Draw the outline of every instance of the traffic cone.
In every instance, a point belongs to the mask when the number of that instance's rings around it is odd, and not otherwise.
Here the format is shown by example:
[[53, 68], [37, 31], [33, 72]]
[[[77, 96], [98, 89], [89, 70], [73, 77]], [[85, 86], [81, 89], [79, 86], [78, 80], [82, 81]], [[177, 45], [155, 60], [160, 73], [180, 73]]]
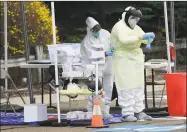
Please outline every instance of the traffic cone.
[[88, 128], [106, 128], [110, 126], [105, 126], [103, 122], [103, 120], [101, 110], [99, 100], [97, 97], [94, 101], [94, 106], [92, 115], [92, 119], [91, 126], [87, 127]]

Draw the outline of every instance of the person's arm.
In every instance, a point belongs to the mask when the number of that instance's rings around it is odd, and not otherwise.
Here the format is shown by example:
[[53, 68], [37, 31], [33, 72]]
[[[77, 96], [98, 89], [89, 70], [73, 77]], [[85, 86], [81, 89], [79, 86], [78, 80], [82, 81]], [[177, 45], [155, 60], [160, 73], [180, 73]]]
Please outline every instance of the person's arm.
[[105, 35], [106, 39], [105, 41], [107, 44], [107, 48], [105, 49], [106, 51], [111, 49], [112, 45], [111, 36], [110, 31], [109, 33], [106, 29], [106, 37]]
[[108, 42], [107, 40], [108, 44], [108, 48], [105, 52], [105, 56], [107, 57], [108, 56], [113, 56], [114, 52], [114, 49], [111, 38], [111, 34], [109, 32], [108, 38]]
[[[146, 33], [142, 30], [143, 29], [138, 26], [138, 29], [141, 37], [144, 33], [145, 34]], [[148, 40], [141, 40], [141, 43], [147, 45], [148, 44]], [[143, 45], [143, 47], [144, 47], [144, 46]]]
[[[111, 36], [110, 32], [108, 32], [107, 30], [104, 30], [104, 36], [102, 36], [105, 40], [104, 41], [105, 44], [104, 44], [105, 46], [104, 46], [105, 48], [104, 48], [105, 51], [104, 54], [105, 54], [105, 57], [110, 56], [112, 53], [111, 53], [112, 51], [111, 51], [112, 44], [111, 44], [112, 42], [111, 42], [111, 38], [110, 38]], [[110, 55], [109, 55], [110, 54]]]
[[141, 36], [136, 35], [138, 36], [129, 36], [127, 31], [125, 31], [119, 27], [116, 27], [115, 34], [116, 32], [116, 36], [119, 42], [125, 46], [126, 44], [127, 46], [130, 45], [137, 44], [137, 42], [141, 41]]

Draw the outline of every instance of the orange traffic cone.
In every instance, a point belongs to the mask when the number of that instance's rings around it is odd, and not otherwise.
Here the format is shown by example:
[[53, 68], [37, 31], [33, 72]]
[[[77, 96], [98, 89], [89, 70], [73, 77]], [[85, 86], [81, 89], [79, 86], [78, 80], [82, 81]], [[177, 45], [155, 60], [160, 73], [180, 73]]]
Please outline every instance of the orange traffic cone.
[[110, 126], [105, 126], [103, 122], [103, 120], [101, 110], [99, 100], [97, 97], [94, 101], [94, 106], [92, 115], [92, 119], [91, 126], [86, 128], [106, 128]]

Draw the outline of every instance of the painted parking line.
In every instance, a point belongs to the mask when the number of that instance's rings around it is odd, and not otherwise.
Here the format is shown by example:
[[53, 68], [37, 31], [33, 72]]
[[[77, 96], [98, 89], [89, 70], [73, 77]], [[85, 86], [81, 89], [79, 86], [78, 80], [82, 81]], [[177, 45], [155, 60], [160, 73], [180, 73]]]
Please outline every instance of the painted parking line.
[[125, 126], [115, 127], [109, 128], [105, 128], [101, 129], [93, 130], [93, 132], [115, 132], [113, 131], [118, 132], [123, 132], [121, 131], [126, 132], [167, 132], [177, 130], [182, 130], [186, 129], [186, 125], [184, 124], [182, 125], [178, 125], [164, 126], [148, 125], [141, 125]]

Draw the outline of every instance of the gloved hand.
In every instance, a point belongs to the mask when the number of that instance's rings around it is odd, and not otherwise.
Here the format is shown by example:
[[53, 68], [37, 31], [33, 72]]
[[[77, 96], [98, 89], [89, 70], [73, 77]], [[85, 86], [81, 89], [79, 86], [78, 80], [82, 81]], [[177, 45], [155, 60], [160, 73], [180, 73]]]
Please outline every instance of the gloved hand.
[[148, 43], [146, 47], [146, 48], [151, 49], [151, 44], [153, 40], [154, 39], [150, 38], [148, 39]]
[[153, 39], [155, 38], [155, 34], [152, 32], [148, 33], [146, 33], [142, 35], [142, 39], [144, 40]]
[[112, 50], [108, 50], [105, 52], [106, 56], [113, 56], [114, 52], [110, 51]]

